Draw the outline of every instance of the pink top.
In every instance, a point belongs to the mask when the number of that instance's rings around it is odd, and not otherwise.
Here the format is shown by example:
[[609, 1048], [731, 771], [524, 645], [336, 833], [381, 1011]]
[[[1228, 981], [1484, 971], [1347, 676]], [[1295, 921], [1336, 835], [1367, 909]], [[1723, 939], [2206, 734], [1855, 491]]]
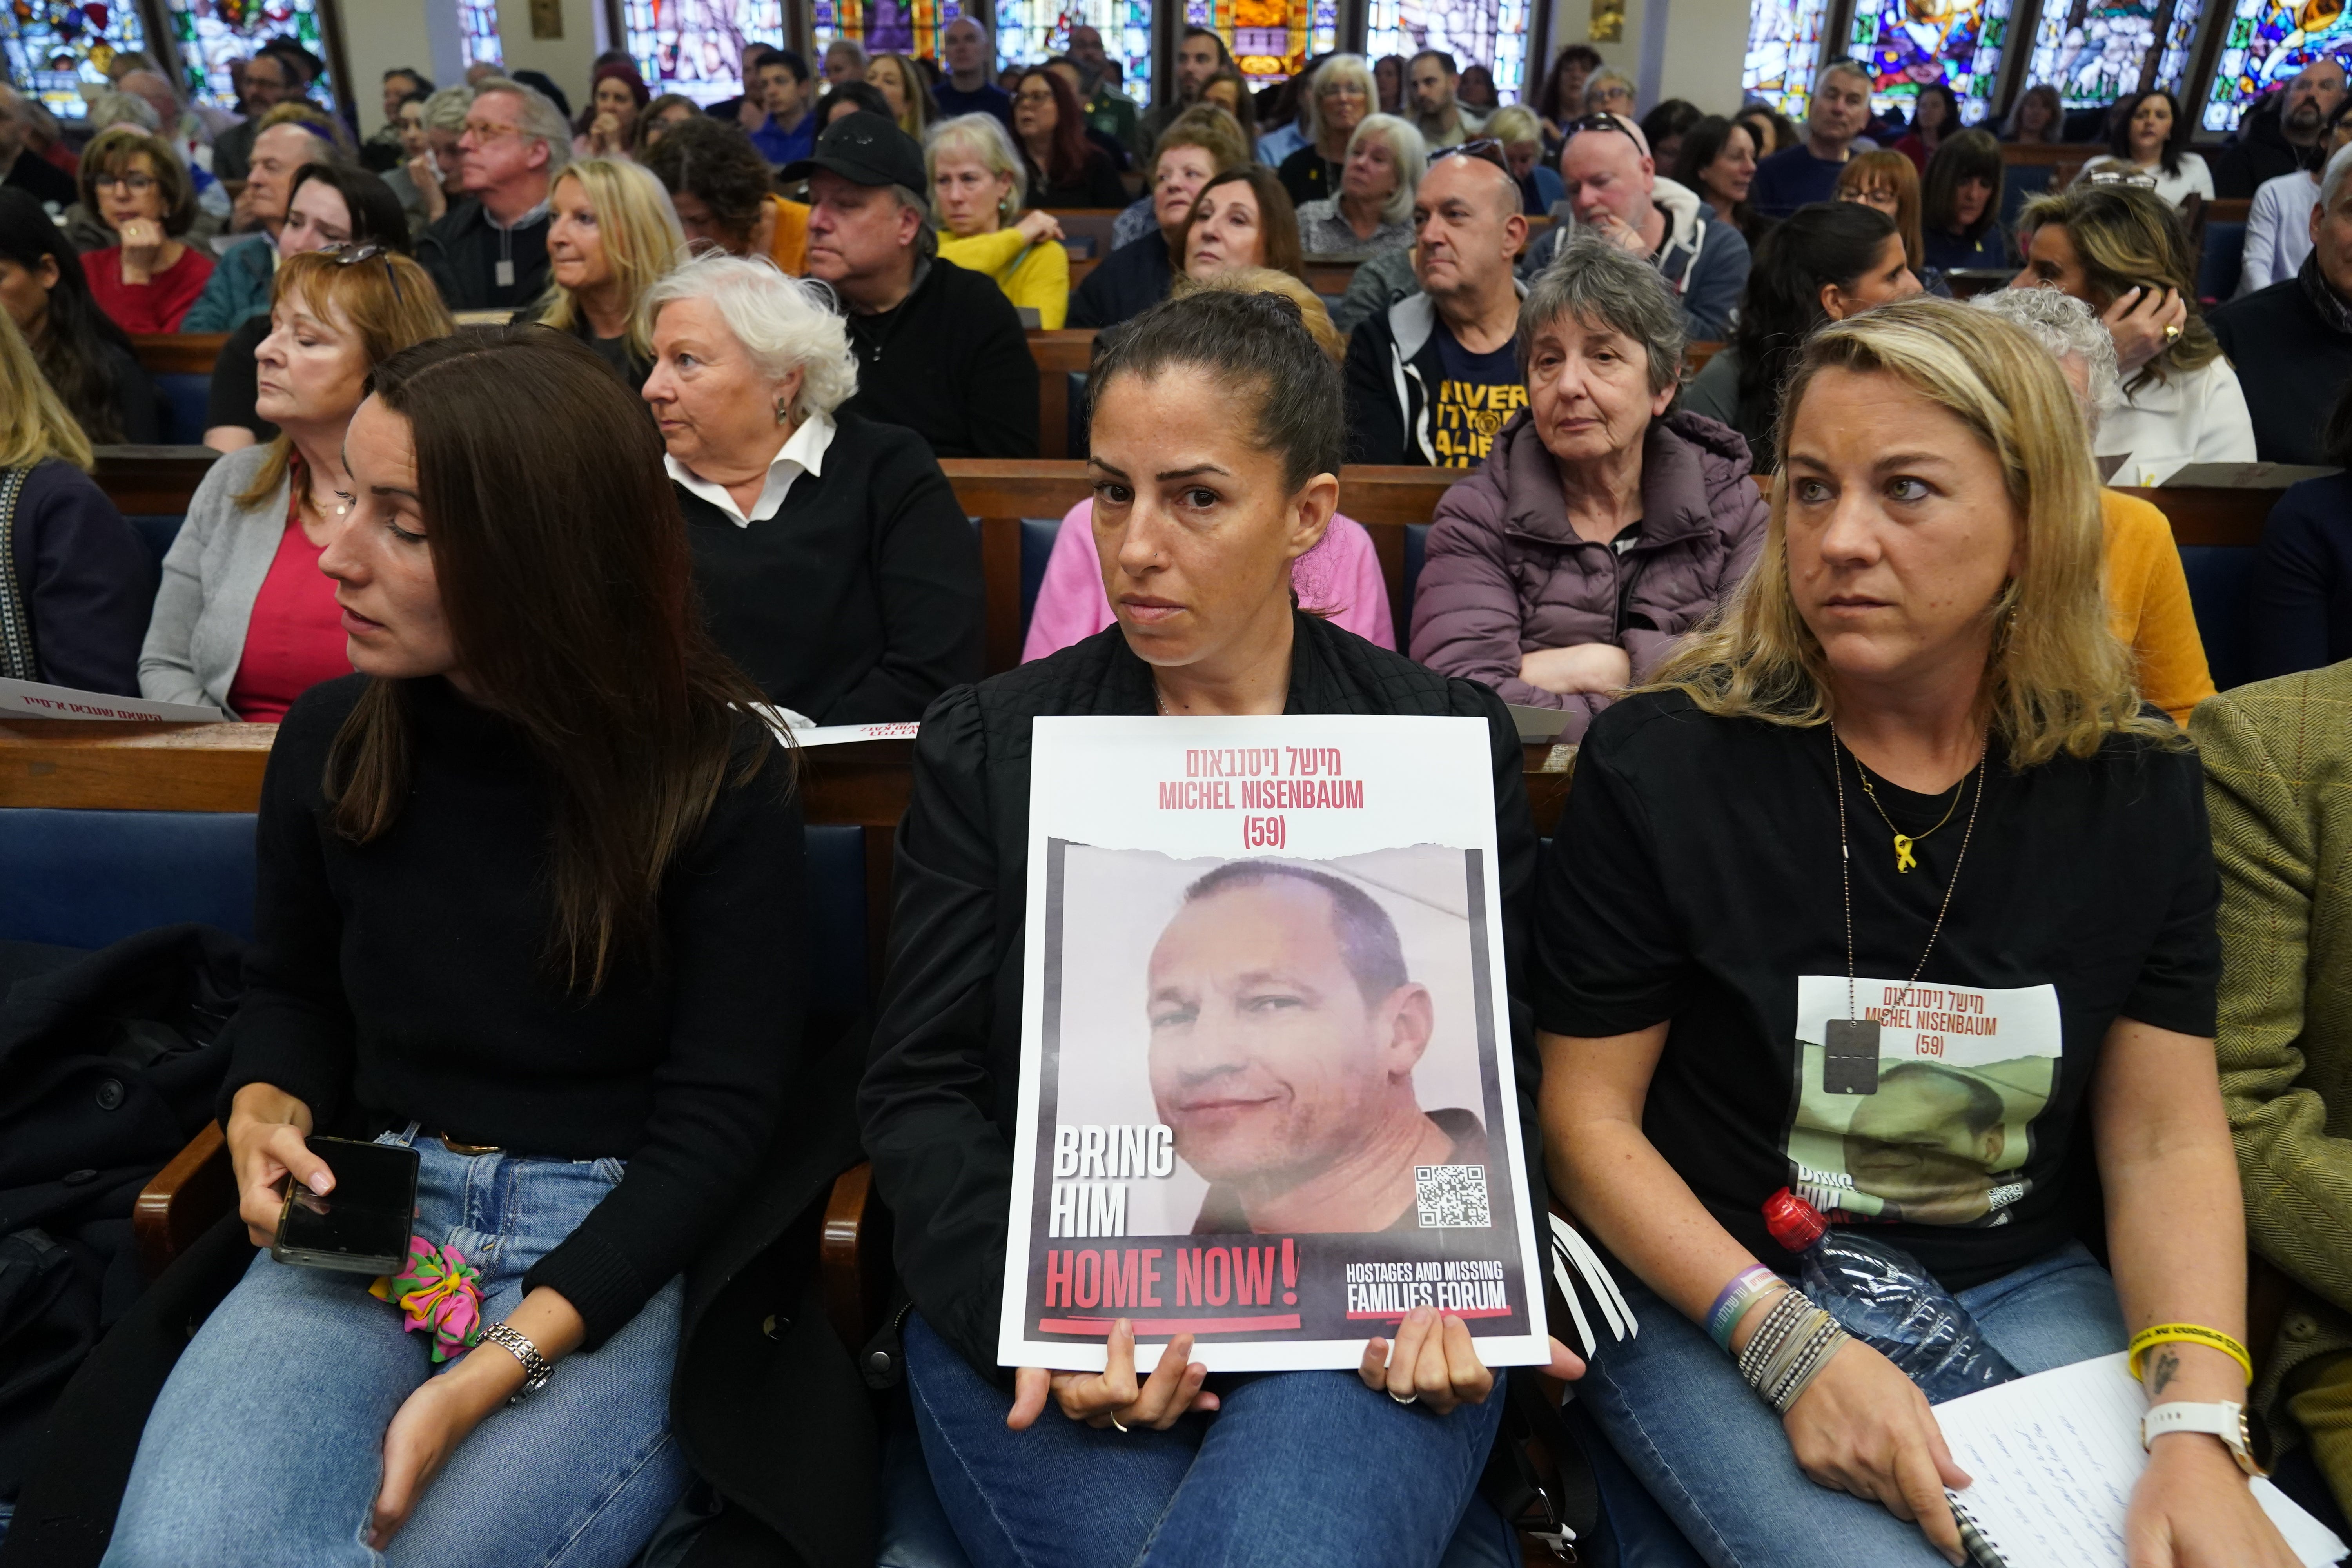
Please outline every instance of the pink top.
[[152, 275], [146, 285], [132, 285], [123, 281], [121, 246], [84, 253], [80, 258], [90, 291], [105, 312], [126, 332], [136, 334], [170, 334], [178, 332], [182, 321], [203, 292], [214, 268], [212, 260], [193, 245], [185, 245], [183, 255], [172, 267]]
[[242, 656], [226, 700], [231, 710], [246, 721], [276, 722], [310, 686], [352, 673], [344, 632], [332, 583], [318, 566], [324, 547], [310, 544], [299, 521], [290, 518], [251, 610]]
[[[1302, 608], [1327, 614], [1335, 624], [1388, 649], [1396, 647], [1387, 589], [1372, 542], [1361, 524], [1336, 514], [1320, 542], [1292, 564], [1292, 582]], [[1050, 555], [1024, 645], [1023, 662], [1038, 659], [1113, 626], [1116, 619], [1105, 591], [1092, 533], [1090, 499], [1076, 503], [1064, 518]]]

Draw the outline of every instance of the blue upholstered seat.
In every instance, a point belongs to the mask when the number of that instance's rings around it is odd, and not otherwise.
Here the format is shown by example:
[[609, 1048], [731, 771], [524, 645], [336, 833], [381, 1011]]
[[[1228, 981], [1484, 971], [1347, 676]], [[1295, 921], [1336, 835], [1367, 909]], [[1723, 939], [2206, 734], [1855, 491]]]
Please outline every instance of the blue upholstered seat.
[[208, 419], [210, 374], [175, 372], [157, 374], [152, 378], [165, 405], [160, 437], [164, 445], [200, 446]]

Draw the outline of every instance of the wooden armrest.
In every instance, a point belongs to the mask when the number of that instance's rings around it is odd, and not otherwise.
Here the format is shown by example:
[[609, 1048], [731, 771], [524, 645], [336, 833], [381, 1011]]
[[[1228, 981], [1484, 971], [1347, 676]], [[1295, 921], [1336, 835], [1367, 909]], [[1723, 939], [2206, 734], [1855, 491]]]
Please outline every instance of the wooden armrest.
[[855, 1353], [879, 1328], [888, 1296], [892, 1270], [889, 1215], [873, 1192], [871, 1164], [861, 1163], [838, 1176], [826, 1206], [820, 1235], [820, 1283], [827, 1316], [843, 1342]]
[[215, 1121], [207, 1123], [139, 1194], [133, 1210], [134, 1237], [142, 1270], [149, 1279], [156, 1278], [206, 1229], [235, 1206], [234, 1178], [222, 1127]]

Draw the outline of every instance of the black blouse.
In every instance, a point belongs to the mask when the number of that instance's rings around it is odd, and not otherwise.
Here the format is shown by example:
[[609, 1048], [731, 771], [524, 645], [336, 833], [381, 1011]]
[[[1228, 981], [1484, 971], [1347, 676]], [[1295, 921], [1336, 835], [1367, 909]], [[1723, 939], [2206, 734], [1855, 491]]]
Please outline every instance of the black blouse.
[[[900, 1217], [895, 1258], [907, 1288], [929, 1323], [986, 1376], [999, 1377], [996, 1351], [1013, 1163], [1021, 1030], [1032, 721], [1042, 715], [1150, 716], [1157, 710], [1150, 672], [1114, 626], [1046, 658], [945, 695], [925, 714], [917, 744], [910, 805], [899, 829], [889, 971], [858, 1110], [880, 1193]], [[1537, 843], [1524, 790], [1522, 748], [1507, 707], [1489, 688], [1441, 676], [1315, 616], [1297, 615], [1286, 712], [1478, 717], [1487, 721], [1492, 741], [1500, 888], [1512, 996], [1526, 957]], [[1539, 1078], [1527, 1007], [1514, 1000], [1512, 1033], [1526, 1148], [1540, 1150], [1534, 1099]]]

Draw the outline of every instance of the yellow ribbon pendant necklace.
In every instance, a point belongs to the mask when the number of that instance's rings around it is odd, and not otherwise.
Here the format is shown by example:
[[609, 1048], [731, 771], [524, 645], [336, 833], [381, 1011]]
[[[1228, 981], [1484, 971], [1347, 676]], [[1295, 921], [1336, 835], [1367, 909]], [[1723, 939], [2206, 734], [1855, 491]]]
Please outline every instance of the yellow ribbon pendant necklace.
[[1966, 774], [1954, 787], [1952, 798], [1943, 817], [1933, 826], [1916, 836], [1906, 835], [1897, 829], [1877, 797], [1870, 774], [1860, 766], [1857, 757], [1857, 772], [1864, 794], [1892, 832], [1897, 873], [1908, 873], [1917, 865], [1913, 847], [1950, 821], [1968, 780]]

